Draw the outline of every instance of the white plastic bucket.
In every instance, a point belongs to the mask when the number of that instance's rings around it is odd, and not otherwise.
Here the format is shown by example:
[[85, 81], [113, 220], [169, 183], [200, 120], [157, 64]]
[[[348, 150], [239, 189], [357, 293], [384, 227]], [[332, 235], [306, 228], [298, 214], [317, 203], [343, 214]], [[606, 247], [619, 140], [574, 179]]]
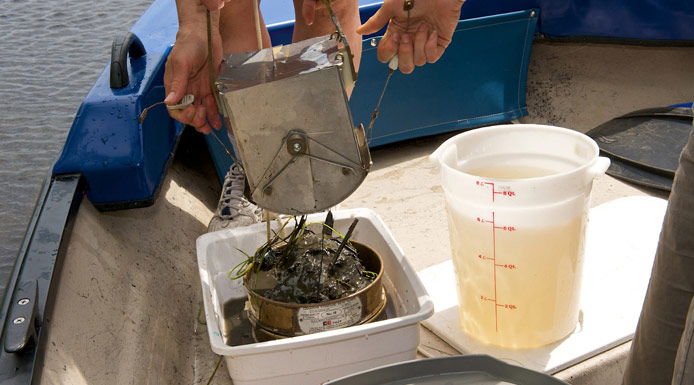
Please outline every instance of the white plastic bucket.
[[564, 128], [536, 125], [504, 125], [476, 129], [460, 134], [446, 141], [431, 156], [431, 160], [439, 163], [446, 201], [453, 262], [456, 270], [461, 328], [468, 334], [481, 341], [508, 348], [533, 348], [556, 342], [571, 333], [577, 324], [586, 224], [592, 184], [595, 177], [604, 173], [609, 165], [609, 159], [600, 156], [597, 144], [586, 135]]

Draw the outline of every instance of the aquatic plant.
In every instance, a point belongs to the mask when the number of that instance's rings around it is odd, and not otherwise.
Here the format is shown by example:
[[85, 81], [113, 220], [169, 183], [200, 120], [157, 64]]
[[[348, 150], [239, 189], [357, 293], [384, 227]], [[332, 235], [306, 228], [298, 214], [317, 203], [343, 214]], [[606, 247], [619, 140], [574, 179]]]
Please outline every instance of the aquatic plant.
[[[341, 298], [365, 287], [377, 277], [376, 273], [366, 270], [362, 264], [355, 248], [350, 239], [358, 220], [354, 220], [346, 234], [342, 235], [333, 228], [332, 214], [328, 213], [325, 221], [307, 223], [306, 216], [292, 218], [286, 221], [270, 240], [258, 248], [252, 256], [242, 251], [247, 258], [232, 269], [228, 275], [232, 279], [246, 277], [249, 288], [266, 298], [286, 303], [314, 303]], [[291, 232], [285, 236], [280, 235], [292, 219], [295, 224]]]

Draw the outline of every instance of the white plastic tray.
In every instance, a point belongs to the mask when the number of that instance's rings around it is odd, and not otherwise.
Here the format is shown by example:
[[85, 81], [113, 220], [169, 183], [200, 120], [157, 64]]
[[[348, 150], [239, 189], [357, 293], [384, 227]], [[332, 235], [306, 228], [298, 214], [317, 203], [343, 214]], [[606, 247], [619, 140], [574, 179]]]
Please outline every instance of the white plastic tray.
[[[384, 286], [391, 302], [387, 307], [390, 312], [388, 319], [373, 323], [280, 340], [237, 346], [226, 345], [222, 333], [222, 306], [226, 301], [246, 295], [239, 281], [231, 281], [226, 275], [236, 264], [246, 258], [239, 250], [251, 254], [266, 241], [265, 223], [246, 227], [205, 234], [197, 239], [197, 253], [208, 332], [212, 350], [224, 357], [235, 385], [286, 384], [319, 384], [328, 380], [384, 365], [414, 359], [419, 341], [419, 322], [433, 315], [433, 304], [420, 280], [382, 220], [375, 212], [367, 209], [334, 211], [335, 229], [344, 234], [354, 218], [360, 219], [351, 238], [368, 245], [380, 253], [384, 263]], [[323, 221], [325, 214], [310, 215], [308, 221]]]

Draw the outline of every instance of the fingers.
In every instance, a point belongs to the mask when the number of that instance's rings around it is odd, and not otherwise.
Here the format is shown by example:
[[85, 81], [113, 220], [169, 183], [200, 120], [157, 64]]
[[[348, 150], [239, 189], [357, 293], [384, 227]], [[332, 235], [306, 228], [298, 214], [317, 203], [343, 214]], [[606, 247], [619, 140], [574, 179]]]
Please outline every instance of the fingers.
[[193, 120], [195, 116], [196, 112], [195, 106], [189, 106], [182, 110], [169, 110], [169, 115], [174, 119], [178, 121], [183, 124], [190, 124]]
[[439, 47], [438, 40], [439, 40], [437, 31], [433, 30], [430, 34], [425, 44], [425, 48], [424, 49], [428, 63], [435, 63], [442, 55], [446, 47]]
[[399, 46], [398, 52], [399, 64], [399, 68], [402, 73], [407, 74], [411, 73], [414, 69], [413, 47], [413, 43], [411, 38], [408, 34], [404, 34], [401, 39]]
[[421, 23], [415, 35], [414, 44], [414, 65], [421, 66], [427, 63], [427, 58], [425, 50], [426, 43], [428, 39], [428, 32], [429, 28], [427, 24]]
[[223, 5], [223, 1], [217, 0], [200, 0], [200, 4], [201, 2], [208, 10], [213, 11], [219, 10]]
[[389, 62], [397, 53], [399, 49], [400, 41], [401, 37], [398, 32], [391, 33], [387, 33], [379, 43], [377, 50], [377, 59], [383, 63]]
[[179, 70], [185, 67], [175, 63], [177, 59], [170, 57], [165, 66], [164, 84], [167, 95], [164, 101], [166, 105], [175, 105], [182, 99], [186, 92], [188, 85], [188, 72], [182, 75]]
[[214, 129], [219, 129], [222, 127], [222, 123], [217, 107], [215, 99], [213, 95], [208, 95], [203, 98], [203, 105], [207, 111], [207, 119]]
[[[208, 134], [212, 128], [208, 125], [206, 120], [207, 116], [207, 110], [204, 106], [197, 104], [189, 106], [183, 110], [169, 110], [170, 116], [181, 123], [192, 126], [198, 131], [204, 134]], [[216, 119], [219, 119], [218, 115]], [[221, 128], [221, 121], [220, 126]]]
[[222, 8], [227, 1], [230, 1], [228, 0], [200, 0], [200, 3], [204, 5], [209, 11], [216, 11]]
[[[198, 100], [192, 105], [182, 110], [169, 110], [169, 115], [174, 119], [184, 124], [194, 126], [198, 131], [206, 134], [210, 132], [212, 128], [207, 124], [208, 114], [211, 123], [217, 128], [221, 127], [221, 121], [212, 95], [208, 94], [202, 100], [209, 99], [204, 104], [200, 104]], [[177, 55], [170, 55], [165, 67], [164, 82], [166, 92], [168, 92], [164, 101], [166, 105], [174, 105], [179, 103], [188, 90], [189, 83], [188, 78], [189, 74], [183, 62], [180, 62]], [[200, 94], [191, 89], [191, 94], [198, 95]], [[185, 71], [185, 75], [181, 74]]]
[[196, 130], [204, 134], [208, 134], [211, 130], [210, 126], [207, 123], [207, 109], [203, 106], [197, 106], [193, 121], [189, 124], [194, 126]]
[[382, 6], [372, 17], [367, 20], [364, 24], [357, 28], [356, 32], [362, 35], [374, 33], [378, 31], [384, 27], [390, 20], [390, 16], [384, 10]]
[[414, 34], [414, 38], [409, 34], [402, 34], [388, 31], [379, 44], [377, 51], [377, 56], [378, 60], [384, 63], [388, 62], [397, 54], [399, 58], [399, 70], [405, 74], [413, 72], [415, 66], [422, 66], [428, 63], [435, 63], [442, 55], [445, 47], [440, 46], [438, 33], [434, 30], [430, 31], [430, 26], [425, 23], [421, 23]]
[[315, 16], [316, 2], [318, 0], [304, 0], [302, 7], [302, 14], [305, 24], [309, 26], [313, 24]]

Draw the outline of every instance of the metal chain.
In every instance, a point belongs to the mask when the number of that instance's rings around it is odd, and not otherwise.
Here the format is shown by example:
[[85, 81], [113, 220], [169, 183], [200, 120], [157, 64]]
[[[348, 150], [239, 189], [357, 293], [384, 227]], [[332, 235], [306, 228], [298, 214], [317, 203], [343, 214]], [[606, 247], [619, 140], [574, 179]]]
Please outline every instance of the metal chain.
[[410, 12], [414, 6], [414, 0], [404, 0], [403, 10], [407, 12], [407, 19], [405, 33], [408, 33], [409, 29], [410, 17]]
[[330, 0], [322, 0], [329, 13], [330, 18], [336, 28], [338, 37], [338, 41], [343, 43], [346, 51], [348, 55], [348, 59], [350, 62], [350, 69], [352, 73], [352, 79], [357, 80], [357, 74], [355, 70], [354, 61], [354, 56], [352, 52], [348, 41], [330, 4]]
[[[385, 83], [373, 113], [369, 124], [367, 130], [367, 144], [371, 141], [373, 130], [373, 125], [375, 121], [379, 114], [379, 109], [391, 77], [397, 67], [397, 56], [395, 56], [389, 64], [389, 72]], [[410, 12], [414, 6], [414, 0], [404, 0], [403, 11], [407, 12], [406, 25], [405, 33], [407, 33], [409, 29], [410, 19]]]
[[[206, 11], [207, 25], [207, 44], [208, 48], [207, 63], [209, 74], [210, 90], [215, 100], [216, 105], [220, 108], [224, 108], [216, 90], [215, 83], [215, 79], [213, 59], [212, 27], [211, 24], [211, 14], [209, 10]], [[232, 160], [233, 163], [237, 164], [241, 171], [244, 172], [242, 164], [237, 160], [233, 153], [222, 141], [215, 132], [215, 128], [212, 126], [210, 132], [216, 140], [223, 148], [227, 154]]]

